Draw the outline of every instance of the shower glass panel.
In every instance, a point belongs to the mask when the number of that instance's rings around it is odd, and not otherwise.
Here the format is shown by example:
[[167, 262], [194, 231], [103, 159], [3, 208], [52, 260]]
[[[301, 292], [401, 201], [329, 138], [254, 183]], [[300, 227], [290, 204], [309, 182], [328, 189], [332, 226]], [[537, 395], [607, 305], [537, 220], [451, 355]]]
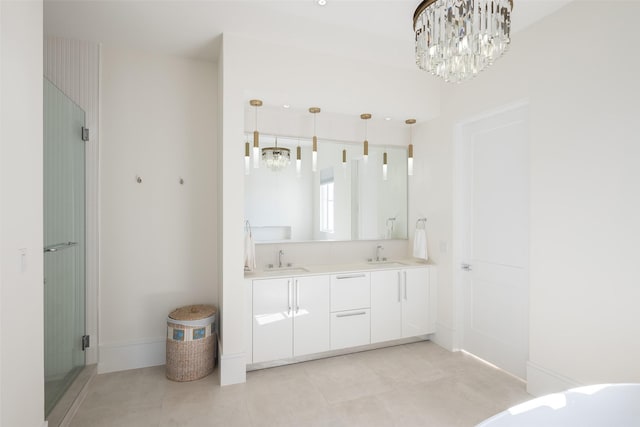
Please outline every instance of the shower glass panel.
[[44, 330], [45, 416], [46, 418], [85, 365], [85, 356], [82, 346], [82, 338], [85, 333], [85, 143], [82, 139], [82, 128], [85, 123], [85, 112], [45, 78], [44, 83], [44, 275]]

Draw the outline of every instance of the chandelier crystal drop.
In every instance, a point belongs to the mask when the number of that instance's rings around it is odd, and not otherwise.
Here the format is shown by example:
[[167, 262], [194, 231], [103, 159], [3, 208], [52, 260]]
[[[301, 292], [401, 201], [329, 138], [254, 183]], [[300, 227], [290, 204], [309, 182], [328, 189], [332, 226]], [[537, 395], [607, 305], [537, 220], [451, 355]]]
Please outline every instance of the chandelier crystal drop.
[[513, 0], [423, 0], [414, 13], [413, 25], [415, 36], [416, 64], [422, 69], [442, 78], [448, 82], [460, 82], [474, 77], [481, 71], [490, 65], [508, 49], [510, 41], [510, 28]]
[[275, 172], [280, 171], [285, 168], [290, 164], [290, 151], [288, 148], [278, 147], [277, 144], [277, 138], [276, 138], [274, 147], [266, 147], [262, 149], [262, 158], [264, 163], [266, 167]]

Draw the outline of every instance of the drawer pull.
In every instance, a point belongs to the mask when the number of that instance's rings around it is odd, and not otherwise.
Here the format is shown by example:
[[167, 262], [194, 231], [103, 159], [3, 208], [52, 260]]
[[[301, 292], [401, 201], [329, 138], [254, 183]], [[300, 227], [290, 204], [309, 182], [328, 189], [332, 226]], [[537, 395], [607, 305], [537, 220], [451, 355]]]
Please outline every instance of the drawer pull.
[[340, 280], [343, 279], [359, 278], [363, 278], [367, 276], [364, 274], [354, 274], [352, 275], [336, 276], [336, 279]]
[[346, 317], [362, 315], [368, 314], [364, 311], [360, 311], [362, 312], [346, 313], [335, 314], [337, 315], [335, 316], [339, 318], [342, 317]]

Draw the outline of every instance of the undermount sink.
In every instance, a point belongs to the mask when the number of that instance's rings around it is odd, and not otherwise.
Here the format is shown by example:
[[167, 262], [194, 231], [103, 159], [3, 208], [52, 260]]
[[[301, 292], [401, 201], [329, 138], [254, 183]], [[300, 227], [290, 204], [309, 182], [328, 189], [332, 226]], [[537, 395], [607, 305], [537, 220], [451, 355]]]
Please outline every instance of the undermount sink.
[[279, 268], [269, 268], [262, 271], [265, 273], [289, 273], [293, 274], [300, 273], [307, 273], [310, 271], [309, 270], [303, 267], [281, 267]]
[[368, 261], [367, 264], [372, 265], [380, 265], [390, 267], [397, 267], [406, 266], [407, 264], [401, 262], [389, 260], [381, 260], [379, 261]]

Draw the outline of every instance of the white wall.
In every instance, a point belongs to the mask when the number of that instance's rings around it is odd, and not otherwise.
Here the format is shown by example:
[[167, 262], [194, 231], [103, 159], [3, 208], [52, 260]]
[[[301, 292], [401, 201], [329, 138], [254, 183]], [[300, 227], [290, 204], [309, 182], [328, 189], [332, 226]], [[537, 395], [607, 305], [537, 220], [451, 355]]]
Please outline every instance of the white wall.
[[419, 160], [414, 185], [423, 187], [422, 198], [411, 203], [413, 215], [424, 212], [429, 219], [430, 253], [439, 266], [439, 339], [452, 345], [452, 330], [455, 326], [452, 243], [453, 233], [451, 220], [455, 212], [453, 193], [454, 180], [453, 127], [464, 119], [525, 99], [530, 104], [531, 154], [530, 358], [528, 373], [528, 390], [536, 395], [571, 385], [605, 382], [640, 382], [637, 361], [640, 357], [640, 317], [636, 306], [640, 296], [637, 242], [640, 237], [640, 201], [638, 194], [640, 146], [636, 143], [640, 128], [637, 120], [640, 110], [638, 105], [640, 59], [628, 53], [636, 51], [637, 39], [632, 29], [640, 10], [639, 2], [575, 2], [514, 37], [510, 51], [491, 68], [472, 81], [444, 89], [441, 116], [418, 129], [418, 139], [426, 142], [425, 150], [417, 153]]
[[43, 301], [43, 212], [42, 198], [43, 88], [42, 31], [43, 21], [42, 2], [1, 1], [0, 6], [0, 109], [0, 237], [0, 425], [7, 427], [19, 426], [42, 427], [44, 420]]
[[[173, 308], [194, 303], [217, 303], [217, 276], [216, 213], [217, 185], [216, 177], [217, 77], [216, 64], [122, 49], [102, 47], [100, 179], [101, 190], [100, 259], [100, 339], [99, 372], [162, 364], [165, 360], [166, 316]], [[136, 181], [136, 175], [143, 180], [139, 185]], [[181, 177], [185, 185], [178, 184]]]
[[[221, 377], [222, 384], [244, 381], [244, 324], [243, 247], [242, 243], [244, 202], [243, 172], [245, 112], [248, 99], [257, 98], [276, 105], [286, 102], [289, 94], [308, 94], [308, 105], [299, 108], [314, 106], [326, 107], [348, 101], [361, 100], [363, 112], [368, 112], [376, 116], [379, 112], [367, 110], [373, 99], [389, 99], [389, 105], [400, 102], [415, 105], [417, 118], [433, 117], [437, 114], [439, 101], [437, 86], [418, 71], [390, 68], [324, 54], [309, 53], [298, 48], [272, 45], [258, 40], [250, 40], [226, 33], [223, 37], [220, 62], [221, 76], [222, 139], [220, 155], [231, 160], [220, 167], [221, 197], [220, 261], [221, 303], [223, 307]], [[317, 119], [324, 117], [322, 112]]]

